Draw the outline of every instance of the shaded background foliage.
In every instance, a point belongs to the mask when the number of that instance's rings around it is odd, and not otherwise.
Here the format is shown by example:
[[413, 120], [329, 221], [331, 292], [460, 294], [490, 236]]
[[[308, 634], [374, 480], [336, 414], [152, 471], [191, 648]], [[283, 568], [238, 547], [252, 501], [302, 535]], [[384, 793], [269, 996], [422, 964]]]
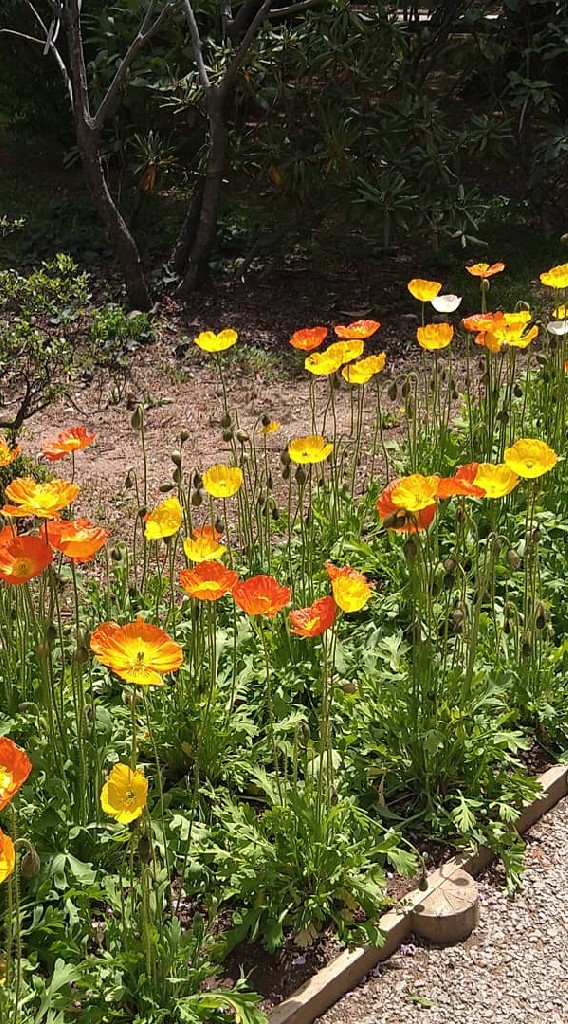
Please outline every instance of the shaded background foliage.
[[[341, 225], [365, 227], [382, 247], [416, 234], [434, 248], [449, 237], [465, 247], [485, 241], [484, 227], [494, 211], [495, 193], [520, 198], [545, 231], [555, 232], [566, 215], [568, 85], [563, 70], [567, 54], [568, 6], [564, 1], [506, 0], [501, 4], [453, 0], [421, 6], [421, 22], [411, 6], [331, 0], [325, 3], [286, 4], [281, 0], [259, 30], [241, 65], [227, 106], [228, 138], [221, 208], [256, 209], [267, 226], [263, 246], [287, 248], [298, 229], [326, 222], [335, 238]], [[211, 125], [181, 3], [132, 65], [101, 139], [102, 151], [112, 190], [149, 263], [146, 241], [150, 238], [163, 262], [173, 250], [188, 203], [196, 224], [203, 212], [200, 200], [209, 150]], [[33, 140], [49, 137], [59, 157], [71, 165], [77, 155], [68, 101], [56, 64], [37, 46], [10, 35], [0, 35], [0, 117], [5, 133]], [[138, 26], [146, 3], [132, 0], [113, 6], [100, 0], [83, 13], [83, 36], [95, 110]], [[232, 51], [231, 35], [239, 18], [248, 23], [261, 3], [243, 2], [232, 7], [233, 23], [223, 16], [229, 5], [204, 0], [194, 5], [206, 64], [212, 82], [220, 81]], [[35, 35], [34, 19], [25, 0], [9, 0], [0, 19], [0, 26]], [[256, 251], [234, 226], [220, 241], [248, 267]], [[205, 264], [215, 261], [215, 252], [205, 252]], [[175, 273], [163, 283], [175, 284]], [[45, 4], [46, 24], [52, 16]]]

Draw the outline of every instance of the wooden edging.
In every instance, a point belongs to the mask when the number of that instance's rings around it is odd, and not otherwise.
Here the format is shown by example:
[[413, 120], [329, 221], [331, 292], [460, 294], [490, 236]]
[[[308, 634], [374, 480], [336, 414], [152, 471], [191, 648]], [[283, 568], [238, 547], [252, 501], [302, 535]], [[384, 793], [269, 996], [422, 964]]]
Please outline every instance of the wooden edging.
[[[270, 1024], [310, 1024], [355, 985], [381, 961], [389, 958], [409, 935], [416, 932], [443, 945], [460, 941], [473, 931], [478, 918], [478, 900], [473, 877], [489, 865], [494, 855], [488, 848], [481, 847], [474, 852], [464, 850], [427, 876], [428, 888], [424, 891], [416, 889], [409, 893], [399, 907], [391, 909], [380, 918], [379, 926], [386, 939], [382, 947], [366, 946], [343, 952], [270, 1012], [269, 1017]], [[562, 798], [568, 794], [568, 765], [557, 765], [538, 777], [542, 790], [541, 795], [525, 807], [516, 823], [519, 833], [524, 833]]]

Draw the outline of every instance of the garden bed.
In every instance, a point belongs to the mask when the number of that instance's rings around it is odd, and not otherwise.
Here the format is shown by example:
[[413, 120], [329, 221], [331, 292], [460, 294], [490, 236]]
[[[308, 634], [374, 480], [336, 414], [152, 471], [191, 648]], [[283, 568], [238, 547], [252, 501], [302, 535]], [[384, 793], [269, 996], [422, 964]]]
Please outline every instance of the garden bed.
[[[531, 769], [566, 745], [565, 594], [566, 420], [565, 335], [534, 327], [551, 313], [542, 289], [535, 314], [518, 310], [461, 323], [456, 311], [426, 312], [442, 285], [412, 280], [408, 305], [420, 358], [385, 368], [379, 323], [367, 320], [335, 327], [322, 356], [323, 329], [294, 335], [296, 368], [269, 390], [232, 331], [201, 333], [182, 370], [165, 342], [140, 345], [134, 372], [112, 406], [93, 380], [73, 401], [37, 415], [23, 441], [28, 459], [40, 449], [55, 478], [39, 483], [17, 471], [21, 455], [4, 448], [4, 527], [0, 543], [0, 680], [4, 693], [0, 764], [6, 768], [5, 867], [7, 984], [0, 997], [17, 1001], [16, 1017], [48, 1005], [102, 1024], [119, 1009], [126, 1020], [214, 1020], [229, 1008], [241, 1024], [261, 1024], [263, 1010], [238, 974], [244, 972], [284, 1022], [288, 992], [297, 1011], [297, 985], [316, 970], [303, 994], [321, 990], [322, 962], [327, 996], [350, 984], [413, 927], [406, 909], [430, 906], [449, 884], [473, 891], [463, 869], [475, 870], [465, 853], [446, 863], [445, 844], [474, 842], [502, 858], [511, 886], [521, 871], [518, 810], [537, 796]], [[445, 862], [423, 879], [424, 848]], [[85, 427], [55, 436], [78, 410], [85, 414]], [[504, 271], [497, 265], [478, 270], [481, 282]], [[339, 953], [330, 928], [354, 950]]]

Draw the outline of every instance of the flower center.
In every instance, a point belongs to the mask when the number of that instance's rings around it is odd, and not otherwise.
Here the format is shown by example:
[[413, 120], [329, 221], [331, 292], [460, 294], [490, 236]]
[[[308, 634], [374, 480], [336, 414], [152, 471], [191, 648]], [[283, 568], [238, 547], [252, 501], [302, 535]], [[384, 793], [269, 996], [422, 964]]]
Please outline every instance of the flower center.
[[0, 794], [4, 794], [9, 788], [12, 782], [12, 775], [6, 767], [0, 764]]
[[14, 561], [13, 570], [13, 576], [26, 576], [30, 574], [32, 570], [32, 566], [30, 560], [25, 558], [19, 558]]
[[136, 666], [138, 667], [142, 667], [144, 663], [145, 652], [143, 650], [139, 650], [136, 655]]

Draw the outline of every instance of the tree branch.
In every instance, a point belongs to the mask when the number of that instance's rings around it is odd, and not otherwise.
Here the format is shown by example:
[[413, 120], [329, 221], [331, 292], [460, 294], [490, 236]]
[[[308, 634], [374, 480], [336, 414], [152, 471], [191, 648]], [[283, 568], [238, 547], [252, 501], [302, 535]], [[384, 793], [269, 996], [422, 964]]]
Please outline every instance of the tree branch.
[[182, 0], [183, 5], [190, 31], [195, 60], [197, 65], [200, 81], [205, 92], [211, 89], [211, 82], [204, 62], [202, 48], [202, 42], [197, 22], [190, 0]]
[[254, 17], [240, 43], [222, 79], [219, 89], [222, 99], [227, 94], [234, 84], [239, 69], [244, 58], [262, 23], [269, 15], [274, 0], [264, 0], [262, 5]]
[[45, 53], [47, 48], [52, 54], [58, 66], [64, 80], [65, 86], [68, 93], [72, 110], [73, 108], [73, 97], [69, 75], [65, 64], [55, 44], [56, 35], [52, 36], [32, 3], [27, 0], [27, 5], [32, 11], [37, 22], [45, 34], [45, 38], [41, 39], [13, 30], [6, 28], [0, 29], [0, 34], [8, 34], [13, 36], [35, 44], [41, 45]]
[[167, 2], [157, 18], [152, 22], [152, 18], [156, 8], [158, 0], [151, 0], [140, 28], [137, 34], [131, 43], [116, 72], [93, 118], [93, 125], [96, 130], [101, 130], [113, 103], [126, 77], [128, 71], [133, 61], [152, 36], [159, 30], [174, 6], [173, 2]]
[[321, 5], [324, 0], [301, 0], [303, 1], [284, 8], [279, 8], [269, 12], [268, 17], [272, 20], [295, 15], [311, 8]]

